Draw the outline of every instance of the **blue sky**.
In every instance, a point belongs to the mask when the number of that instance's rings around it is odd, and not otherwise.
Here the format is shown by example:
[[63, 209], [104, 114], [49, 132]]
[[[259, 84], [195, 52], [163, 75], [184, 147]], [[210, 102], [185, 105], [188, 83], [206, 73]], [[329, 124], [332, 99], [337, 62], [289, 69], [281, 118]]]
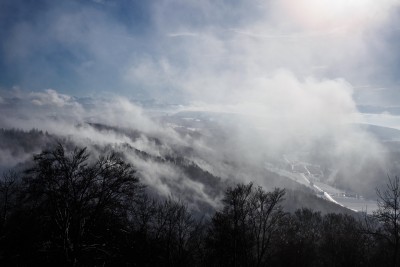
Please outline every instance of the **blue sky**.
[[149, 12], [151, 1], [119, 1], [115, 2], [77, 1], [20, 1], [2, 1], [0, 22], [3, 26], [1, 32], [2, 45], [1, 56], [1, 86], [6, 87], [18, 86], [30, 90], [39, 90], [47, 88], [53, 88], [73, 94], [112, 90], [120, 90], [122, 86], [118, 79], [118, 72], [126, 62], [126, 58], [138, 51], [145, 51], [147, 46], [143, 45], [142, 40], [151, 30], [152, 24]]
[[28, 92], [45, 90], [50, 88], [64, 94], [79, 96], [95, 96], [101, 94], [116, 94], [139, 100], [154, 99], [161, 102], [176, 102], [237, 103], [242, 97], [241, 92], [252, 92], [252, 87], [268, 89], [262, 83], [252, 84], [283, 70], [294, 76], [300, 81], [311, 79], [319, 81], [342, 79], [351, 85], [353, 100], [359, 105], [394, 106], [400, 99], [400, 65], [400, 9], [397, 1], [385, 0], [377, 4], [369, 0], [338, 1], [334, 6], [328, 1], [302, 0], [294, 4], [288, 0], [252, 1], [236, 1], [152, 0], [147, 1], [131, 0], [71, 0], [67, 1], [35, 0], [3, 0], [0, 5], [0, 86], [4, 92], [17, 87]]

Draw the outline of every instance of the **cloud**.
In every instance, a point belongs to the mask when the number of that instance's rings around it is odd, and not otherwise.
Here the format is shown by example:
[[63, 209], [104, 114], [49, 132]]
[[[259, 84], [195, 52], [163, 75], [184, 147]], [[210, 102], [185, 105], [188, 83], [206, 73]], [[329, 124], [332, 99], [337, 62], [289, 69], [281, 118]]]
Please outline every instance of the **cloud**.
[[168, 33], [167, 36], [170, 37], [197, 37], [198, 35], [198, 34], [190, 32], [177, 32], [173, 33]]
[[[303, 0], [294, 4], [287, 1], [209, 1], [159, 0], [136, 7], [111, 1], [102, 1], [113, 5], [94, 5], [78, 1], [60, 4], [47, 1], [47, 8], [37, 12], [28, 19], [15, 22], [6, 35], [3, 50], [7, 65], [19, 76], [16, 83], [36, 92], [20, 95], [14, 99], [3, 97], [1, 121], [5, 127], [17, 127], [25, 129], [39, 127], [58, 134], [73, 136], [83, 144], [89, 139], [102, 145], [127, 143], [154, 156], [162, 156], [176, 149], [193, 148], [191, 159], [224, 179], [233, 178], [263, 180], [263, 163], [290, 153], [311, 160], [319, 160], [330, 167], [340, 169], [352, 169], [345, 178], [362, 185], [363, 169], [373, 161], [381, 168], [386, 168], [384, 150], [374, 138], [355, 125], [360, 119], [355, 96], [360, 91], [352, 85], [374, 84], [388, 76], [382, 74], [387, 67], [384, 59], [397, 56], [381, 30], [396, 20], [397, 1], [383, 1], [378, 4], [372, 1], [325, 1]], [[165, 103], [183, 104], [185, 110], [207, 112], [214, 120], [211, 129], [203, 129], [202, 138], [194, 139], [189, 135], [181, 135], [173, 127], [155, 122], [146, 115], [147, 111], [132, 103], [129, 98]], [[149, 180], [166, 193], [171, 192], [171, 186], [159, 179], [162, 173], [183, 177], [171, 167], [141, 161], [143, 172], [147, 169]], [[88, 125], [77, 127], [88, 121], [142, 131], [144, 135], [132, 141], [127, 135], [104, 130], [99, 131]], [[133, 10], [148, 10], [146, 20]], [[91, 95], [89, 103], [84, 103], [77, 97]], [[363, 102], [374, 102], [375, 96], [364, 96]], [[156, 145], [153, 138], [161, 139], [164, 146]], [[384, 96], [383, 103], [391, 97]], [[42, 88], [62, 88], [57, 90]]]
[[[10, 19], [11, 25], [3, 35], [4, 45], [2, 50], [7, 68], [7, 77], [13, 85], [40, 90], [44, 88], [58, 88], [62, 92], [77, 95], [94, 95], [98, 92], [112, 90], [118, 94], [144, 99], [152, 98], [161, 101], [197, 101], [198, 94], [192, 95], [191, 83], [183, 89], [174, 83], [176, 77], [192, 80], [192, 74], [204, 77], [204, 86], [200, 83], [196, 91], [204, 90], [208, 80], [233, 73], [238, 81], [245, 74], [255, 71], [254, 76], [273, 73], [278, 69], [285, 69], [299, 77], [314, 76], [319, 79], [343, 78], [351, 83], [369, 83], [377, 80], [377, 75], [381, 76], [380, 81], [391, 80], [386, 77], [383, 57], [388, 58], [387, 30], [396, 23], [396, 10], [399, 2], [390, 0], [377, 2], [371, 1], [328, 1], [302, 0], [294, 5], [285, 0], [261, 2], [235, 1], [204, 1], [160, 0], [148, 2], [114, 1], [93, 1], [100, 4], [93, 4], [89, 1], [67, 1], [55, 4], [51, 1], [44, 0], [26, 16], [18, 16]], [[18, 0], [9, 5], [22, 12], [29, 7]], [[226, 93], [214, 87], [213, 92], [222, 96]], [[316, 70], [315, 66], [325, 66]]]
[[69, 96], [64, 94], [60, 94], [56, 91], [52, 89], [48, 89], [44, 91], [46, 92], [34, 92], [30, 93], [31, 102], [36, 105], [40, 106], [49, 105], [53, 105], [58, 107], [62, 107], [68, 105], [70, 105], [80, 107], [78, 103], [74, 101], [72, 97]]
[[[158, 192], [162, 196], [179, 196], [183, 199], [190, 199], [193, 206], [197, 208], [204, 205], [213, 206], [217, 204], [215, 196], [209, 196], [206, 192], [205, 185], [200, 182], [193, 181], [183, 172], [182, 166], [178, 166], [165, 158], [170, 157], [184, 157], [184, 151], [194, 146], [200, 149], [202, 140], [195, 140], [180, 134], [171, 127], [158, 123], [146, 115], [143, 109], [123, 97], [116, 96], [105, 99], [96, 98], [81, 100], [58, 92], [52, 89], [39, 92], [26, 92], [20, 89], [12, 95], [4, 96], [4, 104], [0, 106], [1, 110], [0, 120], [3, 127], [9, 129], [15, 128], [27, 131], [33, 128], [48, 132], [56, 138], [38, 143], [33, 139], [31, 146], [35, 149], [29, 150], [22, 146], [26, 140], [15, 140], [15, 143], [0, 149], [0, 159], [3, 159], [0, 168], [12, 167], [15, 163], [23, 163], [32, 157], [32, 153], [38, 153], [41, 145], [47, 146], [50, 140], [63, 139], [82, 147], [87, 147], [96, 156], [102, 155], [109, 149], [119, 152], [133, 165], [140, 175], [142, 182]], [[27, 133], [25, 138], [29, 138], [31, 133]]]

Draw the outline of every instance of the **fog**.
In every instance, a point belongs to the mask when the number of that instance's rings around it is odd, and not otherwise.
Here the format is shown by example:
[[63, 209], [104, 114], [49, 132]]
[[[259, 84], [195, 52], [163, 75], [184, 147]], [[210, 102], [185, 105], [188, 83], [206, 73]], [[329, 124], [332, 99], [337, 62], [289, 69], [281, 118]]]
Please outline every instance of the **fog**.
[[[162, 195], [189, 198], [194, 205], [199, 201], [216, 207], [220, 194], [210, 194], [210, 187], [220, 187], [219, 183], [249, 182], [253, 181], [268, 187], [274, 185], [265, 168], [268, 163], [283, 165], [285, 157], [329, 168], [329, 182], [334, 183], [339, 178], [343, 186], [364, 193], [370, 193], [377, 184], [377, 180], [382, 178], [374, 175], [389, 168], [386, 162], [386, 149], [371, 135], [352, 121], [354, 110], [347, 114], [342, 110], [343, 100], [336, 103], [333, 97], [317, 94], [309, 105], [296, 108], [295, 101], [289, 106], [289, 98], [280, 99], [280, 103], [295, 111], [284, 113], [280, 115], [256, 112], [253, 104], [248, 108], [244, 105], [232, 105], [222, 111], [217, 105], [180, 107], [176, 112], [167, 111], [164, 115], [150, 116], [150, 112], [122, 97], [103, 99], [92, 99], [90, 103], [81, 104], [77, 98], [59, 94], [54, 89], [41, 92], [22, 94], [9, 98], [3, 97], [2, 112], [2, 126], [7, 129], [17, 128], [27, 131], [33, 128], [39, 129], [55, 136], [53, 140], [65, 140], [79, 146], [86, 146], [96, 157], [110, 149], [120, 152], [137, 170], [144, 183], [148, 185]], [[165, 158], [185, 158], [223, 181], [196, 181], [170, 160], [165, 161]], [[32, 142], [33, 150], [28, 150], [24, 153], [12, 153], [13, 149], [12, 145], [2, 151], [2, 158], [8, 158], [1, 164], [12, 167], [12, 163], [22, 163], [31, 158], [31, 154], [41, 152], [41, 146]], [[299, 90], [300, 94], [310, 94], [300, 91], [312, 85], [300, 83], [290, 75], [280, 73], [286, 78], [285, 83], [291, 84], [291, 90]], [[192, 127], [178, 125], [185, 119], [203, 122], [200, 126], [195, 123]], [[328, 95], [330, 86], [340, 86], [343, 82], [337, 81], [325, 84]], [[328, 107], [323, 103], [332, 103]], [[181, 113], [184, 119], [178, 119]], [[18, 140], [14, 146], [18, 149]], [[333, 109], [338, 111], [329, 113]]]
[[[90, 3], [75, 1], [58, 5], [46, 2], [46, 10], [33, 18], [34, 24], [28, 21], [17, 23], [10, 29], [3, 50], [13, 69], [19, 63], [18, 82], [0, 91], [0, 127], [28, 130], [36, 128], [64, 138], [101, 153], [100, 147], [110, 146], [119, 151], [136, 167], [146, 183], [165, 195], [180, 195], [215, 206], [218, 195], [210, 195], [203, 183], [189, 179], [181, 170], [169, 162], [161, 162], [154, 159], [175, 155], [185, 157], [224, 182], [253, 181], [268, 187], [265, 163], [283, 164], [285, 157], [326, 168], [327, 181], [370, 196], [387, 174], [394, 175], [393, 159], [384, 145], [358, 123], [386, 124], [381, 119], [396, 121], [384, 115], [366, 115], [359, 113], [357, 105], [374, 103], [374, 95], [368, 96], [365, 91], [384, 81], [388, 84], [393, 78], [382, 69], [392, 67], [382, 62], [389, 56], [391, 47], [384, 35], [391, 31], [399, 7], [397, 1], [341, 1], [337, 2], [304, 0], [293, 3], [285, 0], [275, 1], [200, 1], [169, 0], [152, 2], [146, 9], [148, 20], [144, 32], [116, 18], [114, 1], [95, 1]], [[61, 66], [39, 60], [37, 55], [51, 55], [60, 44], [75, 60]], [[199, 120], [204, 124], [178, 128], [183, 120], [175, 122], [184, 111], [191, 115], [185, 119]], [[127, 149], [126, 144], [155, 158], [145, 159]], [[10, 158], [10, 151], [2, 150], [0, 158]], [[23, 162], [28, 156], [17, 155], [14, 161]], [[114, 128], [95, 128], [96, 123]], [[380, 105], [388, 102], [383, 96]]]

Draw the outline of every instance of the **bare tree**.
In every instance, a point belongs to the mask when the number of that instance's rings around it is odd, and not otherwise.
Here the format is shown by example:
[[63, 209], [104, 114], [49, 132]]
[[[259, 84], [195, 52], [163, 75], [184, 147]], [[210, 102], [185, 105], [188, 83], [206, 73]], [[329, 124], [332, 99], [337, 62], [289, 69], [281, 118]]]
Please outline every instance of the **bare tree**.
[[209, 235], [209, 243], [217, 261], [220, 261], [219, 265], [226, 266], [263, 266], [267, 264], [270, 253], [271, 243], [274, 236], [278, 231], [282, 219], [285, 215], [280, 204], [286, 191], [280, 189], [276, 189], [271, 192], [266, 192], [260, 187], [256, 187], [252, 183], [248, 184], [239, 184], [233, 188], [228, 188], [223, 199], [224, 207], [223, 211], [215, 213]]
[[393, 266], [398, 266], [399, 264], [398, 260], [400, 239], [400, 180], [398, 176], [392, 178], [388, 176], [388, 181], [385, 190], [377, 189], [376, 191], [378, 199], [377, 202], [378, 206], [378, 210], [373, 213], [374, 218], [376, 218], [380, 223], [379, 234], [386, 239], [392, 248], [392, 262]]
[[152, 227], [155, 241], [160, 245], [160, 255], [163, 259], [165, 266], [185, 266], [188, 254], [188, 243], [190, 240], [192, 235], [195, 231], [196, 224], [186, 205], [182, 202], [173, 200], [170, 198], [158, 204]]
[[124, 218], [127, 208], [141, 189], [134, 171], [130, 165], [125, 163], [115, 153], [97, 160], [90, 160], [90, 155], [85, 148], [76, 148], [71, 152], [67, 152], [62, 145], [58, 145], [54, 150], [46, 151], [34, 157], [34, 167], [28, 171], [25, 181], [27, 185], [26, 191], [28, 203], [32, 203], [39, 206], [45, 218], [50, 218], [48, 231], [54, 230], [53, 246], [61, 247], [67, 261], [73, 264], [77, 263], [79, 256], [84, 252], [90, 251], [97, 254], [110, 255], [104, 236], [112, 231], [112, 224], [116, 225], [117, 218]]
[[15, 199], [15, 192], [17, 188], [18, 176], [16, 172], [14, 171], [9, 171], [4, 173], [2, 178], [0, 181], [0, 187], [1, 205], [0, 210], [2, 211], [1, 213], [0, 226], [0, 230], [3, 228], [5, 223], [6, 223], [9, 212], [12, 207], [11, 208], [11, 204]]
[[285, 192], [283, 189], [276, 189], [271, 192], [265, 192], [261, 187], [257, 187], [254, 191], [251, 198], [250, 203], [249, 225], [254, 239], [255, 245], [256, 266], [260, 266], [265, 265], [268, 257], [267, 252], [270, 247], [273, 236], [278, 230], [285, 214], [282, 208], [279, 204], [283, 199]]

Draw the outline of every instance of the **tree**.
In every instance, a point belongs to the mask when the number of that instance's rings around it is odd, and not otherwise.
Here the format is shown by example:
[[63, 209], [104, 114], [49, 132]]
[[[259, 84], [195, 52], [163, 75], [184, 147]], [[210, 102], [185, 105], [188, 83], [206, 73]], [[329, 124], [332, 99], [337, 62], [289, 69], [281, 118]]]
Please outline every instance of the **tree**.
[[163, 202], [158, 203], [151, 227], [155, 246], [154, 247], [158, 250], [155, 254], [159, 256], [159, 262], [155, 265], [162, 266], [184, 266], [191, 265], [189, 263], [191, 255], [189, 255], [189, 243], [196, 229], [196, 224], [186, 205], [180, 201], [173, 200], [170, 198]]
[[182, 202], [178, 200], [169, 199], [159, 202], [151, 199], [144, 195], [131, 209], [131, 220], [133, 237], [131, 241], [131, 245], [132, 249], [131, 254], [135, 254], [133, 259], [142, 266], [195, 266], [195, 262], [199, 257], [198, 255], [201, 248], [201, 241], [202, 235], [201, 221], [196, 221], [192, 216], [186, 205]]
[[222, 266], [262, 266], [266, 265], [271, 255], [271, 244], [285, 215], [280, 204], [286, 191], [280, 189], [276, 189], [271, 192], [266, 192], [260, 187], [255, 187], [251, 184], [239, 184], [232, 188], [227, 188], [223, 201], [224, 207], [222, 211], [215, 214], [212, 219], [212, 225], [208, 237], [208, 245], [212, 255], [210, 255], [213, 263]]
[[354, 217], [347, 214], [338, 213], [340, 214], [331, 213], [324, 216], [321, 227], [321, 237], [318, 255], [323, 266], [367, 266], [368, 259], [366, 258], [369, 256], [366, 251], [367, 243], [368, 241], [366, 235], [363, 234], [361, 222]]
[[318, 258], [318, 246], [321, 239], [321, 227], [323, 218], [320, 212], [315, 212], [306, 208], [302, 208], [289, 215], [285, 218], [285, 222], [281, 227], [279, 232], [280, 236], [277, 245], [278, 251], [273, 260], [274, 260], [273, 265], [278, 266], [295, 266], [299, 267], [304, 266], [315, 266]]
[[4, 173], [2, 178], [0, 181], [0, 196], [1, 200], [0, 205], [1, 216], [0, 221], [0, 234], [7, 221], [9, 213], [12, 208], [13, 204], [15, 201], [16, 193], [18, 185], [18, 176], [16, 172], [14, 171], [9, 171]]
[[48, 233], [43, 245], [48, 250], [62, 251], [66, 261], [73, 265], [85, 260], [90, 262], [93, 257], [102, 260], [106, 257], [112, 257], [116, 252], [112, 244], [118, 241], [116, 237], [119, 233], [129, 206], [139, 194], [141, 187], [132, 167], [114, 153], [96, 160], [92, 159], [86, 148], [76, 148], [71, 152], [67, 152], [60, 143], [54, 150], [45, 151], [34, 157], [34, 166], [27, 173], [25, 180], [25, 204], [38, 211], [38, 219], [44, 223]]
[[225, 195], [222, 201], [224, 205], [222, 212], [216, 212], [212, 219], [212, 224], [209, 235], [209, 250], [210, 250], [213, 263], [219, 266], [247, 266], [250, 259], [249, 255], [251, 247], [249, 243], [250, 241], [250, 234], [247, 221], [250, 208], [250, 201], [249, 201], [253, 188], [253, 184], [251, 183], [247, 185], [243, 184], [239, 184], [234, 187], [230, 187], [225, 191]]
[[395, 176], [395, 178], [388, 177], [388, 181], [384, 190], [378, 189], [376, 191], [378, 199], [377, 202], [378, 206], [378, 210], [373, 213], [374, 218], [375, 218], [381, 223], [378, 235], [380, 235], [388, 242], [392, 249], [392, 266], [399, 266], [399, 262], [398, 257], [399, 257], [400, 235], [400, 180], [398, 176]]
[[250, 212], [249, 217], [251, 234], [254, 239], [255, 247], [254, 247], [256, 259], [256, 266], [264, 266], [268, 257], [267, 253], [270, 248], [272, 238], [274, 238], [274, 234], [277, 233], [283, 218], [285, 215], [282, 208], [279, 204], [283, 199], [285, 192], [283, 189], [276, 189], [271, 192], [265, 192], [261, 187], [257, 187], [253, 193], [250, 202]]

